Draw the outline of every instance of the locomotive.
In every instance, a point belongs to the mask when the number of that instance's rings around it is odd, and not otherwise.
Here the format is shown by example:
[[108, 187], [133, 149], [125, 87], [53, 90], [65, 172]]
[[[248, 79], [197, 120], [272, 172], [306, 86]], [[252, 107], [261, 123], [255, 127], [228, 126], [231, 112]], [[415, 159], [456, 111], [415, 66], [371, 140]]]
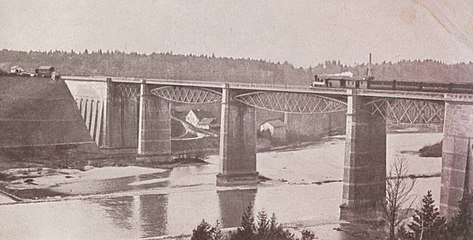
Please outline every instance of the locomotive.
[[370, 60], [368, 66], [366, 77], [361, 79], [353, 77], [353, 74], [336, 74], [314, 75], [314, 81], [310, 84], [310, 88], [345, 88], [368, 89], [392, 90], [413, 91], [436, 92], [465, 93], [473, 94], [473, 83], [448, 83], [426, 82], [402, 81], [393, 80], [391, 81], [375, 81], [371, 73], [371, 53], [370, 55]]
[[349, 76], [337, 75], [325, 75], [321, 76], [317, 75], [314, 75], [314, 80], [311, 84], [311, 87], [322, 87], [345, 88], [368, 88], [368, 81], [373, 79], [374, 78], [367, 79], [369, 78], [357, 79]]

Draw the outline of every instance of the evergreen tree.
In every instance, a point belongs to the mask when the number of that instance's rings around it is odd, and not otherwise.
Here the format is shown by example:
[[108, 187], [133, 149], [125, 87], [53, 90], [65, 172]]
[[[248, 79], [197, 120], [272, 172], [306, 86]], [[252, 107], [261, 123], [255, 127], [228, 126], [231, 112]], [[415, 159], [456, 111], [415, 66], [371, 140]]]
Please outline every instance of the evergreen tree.
[[237, 228], [236, 232], [231, 233], [230, 240], [291, 240], [295, 239], [293, 234], [286, 230], [277, 222], [274, 213], [271, 218], [272, 219], [268, 219], [266, 212], [262, 211], [257, 214], [258, 221], [256, 224], [253, 214], [253, 210], [251, 204], [246, 210], [242, 218], [241, 222], [241, 226]]
[[250, 240], [255, 239], [254, 236], [256, 231], [255, 224], [255, 220], [253, 214], [253, 206], [249, 205], [243, 215], [241, 219], [241, 226], [237, 228], [236, 232], [232, 235], [231, 239], [234, 240]]
[[202, 220], [202, 222], [198, 225], [196, 229], [193, 230], [193, 234], [192, 235], [191, 240], [211, 240], [212, 234], [212, 229], [211, 225], [204, 220]]
[[283, 228], [277, 221], [275, 214], [273, 212], [273, 214], [270, 220], [268, 221], [266, 217], [266, 224], [264, 224], [266, 228], [265, 232], [266, 234], [266, 238], [258, 238], [256, 239], [271, 240], [291, 240], [295, 239], [293, 234], [291, 234], [288, 230], [284, 230]]
[[410, 239], [421, 240], [442, 240], [441, 235], [445, 229], [445, 218], [441, 217], [432, 197], [431, 191], [428, 191], [427, 195], [424, 196], [422, 200], [422, 208], [419, 210], [415, 210], [415, 214], [413, 217], [413, 222], [408, 225], [408, 235]]
[[223, 239], [223, 234], [222, 234], [220, 222], [217, 219], [214, 229], [212, 237], [212, 240], [218, 240]]
[[269, 236], [270, 226], [270, 221], [265, 211], [260, 211], [257, 216], [258, 220], [257, 230], [258, 234], [257, 233], [258, 239], [265, 239]]
[[198, 225], [196, 229], [193, 230], [193, 234], [192, 235], [191, 240], [218, 240], [222, 239], [222, 234], [220, 229], [220, 225], [218, 221], [217, 222], [215, 227], [213, 227], [208, 223], [204, 220], [202, 220], [202, 222]]
[[459, 212], [448, 222], [447, 227], [446, 233], [443, 239], [450, 240], [465, 239], [471, 239], [473, 236], [473, 194], [467, 193], [459, 203]]

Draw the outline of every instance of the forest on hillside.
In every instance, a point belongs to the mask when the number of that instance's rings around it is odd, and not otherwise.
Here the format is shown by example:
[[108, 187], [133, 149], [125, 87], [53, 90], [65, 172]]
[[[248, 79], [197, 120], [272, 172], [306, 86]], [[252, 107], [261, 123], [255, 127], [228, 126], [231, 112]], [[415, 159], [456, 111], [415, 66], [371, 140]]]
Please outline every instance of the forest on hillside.
[[[331, 74], [351, 71], [355, 77], [362, 77], [366, 75], [367, 67], [365, 63], [352, 66], [342, 64], [338, 61], [327, 61], [308, 68], [296, 67], [287, 62], [277, 63], [260, 60], [209, 56], [205, 55], [186, 55], [169, 53], [154, 53], [150, 54], [128, 53], [117, 51], [90, 51], [77, 52], [51, 51], [47, 52], [35, 51], [17, 51], [0, 49], [0, 69], [8, 72], [10, 67], [17, 65], [29, 72], [34, 72], [34, 69], [41, 65], [54, 66], [61, 75], [104, 76], [115, 76], [138, 77], [216, 81], [303, 85], [309, 85], [315, 74]], [[377, 80], [419, 81], [442, 82], [473, 82], [473, 63], [446, 64], [436, 60], [404, 60], [396, 63], [386, 62], [373, 64], [372, 72]]]

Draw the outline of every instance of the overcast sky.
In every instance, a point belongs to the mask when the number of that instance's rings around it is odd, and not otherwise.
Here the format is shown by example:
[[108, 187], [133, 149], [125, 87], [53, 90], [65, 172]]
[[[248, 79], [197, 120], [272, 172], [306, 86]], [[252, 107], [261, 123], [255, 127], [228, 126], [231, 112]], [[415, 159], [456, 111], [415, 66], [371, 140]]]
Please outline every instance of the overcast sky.
[[252, 58], [293, 63], [297, 66], [315, 65], [326, 60], [339, 60], [347, 64], [367, 62], [370, 51], [375, 62], [430, 58], [452, 63], [473, 61], [473, 0], [398, 0], [394, 1], [352, 0], [245, 1], [211, 1], [141, 0], [137, 1], [63, 0], [40, 1], [34, 0], [8, 1], [0, 0], [0, 48], [23, 50], [76, 50], [117, 50], [142, 53], [165, 52], [203, 54], [230, 57]]

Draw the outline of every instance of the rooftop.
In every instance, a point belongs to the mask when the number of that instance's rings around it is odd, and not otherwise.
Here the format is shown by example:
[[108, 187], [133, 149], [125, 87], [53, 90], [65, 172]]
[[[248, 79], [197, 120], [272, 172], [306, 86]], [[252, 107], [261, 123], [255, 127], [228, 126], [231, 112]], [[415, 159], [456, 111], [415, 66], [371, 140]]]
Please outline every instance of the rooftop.
[[40, 66], [36, 69], [43, 70], [50, 70], [55, 68], [51, 66], [50, 66]]
[[203, 125], [209, 125], [213, 123], [215, 120], [216, 122], [216, 118], [204, 118], [198, 122], [200, 123], [198, 124]]
[[271, 125], [276, 128], [282, 127], [286, 127], [286, 124], [280, 120], [278, 119], [274, 120], [270, 120], [264, 123], [267, 123]]
[[189, 111], [193, 111], [195, 115], [196, 115], [198, 119], [210, 118], [214, 118], [215, 120], [215, 115], [214, 117], [211, 113], [204, 110], [197, 109], [193, 109]]

